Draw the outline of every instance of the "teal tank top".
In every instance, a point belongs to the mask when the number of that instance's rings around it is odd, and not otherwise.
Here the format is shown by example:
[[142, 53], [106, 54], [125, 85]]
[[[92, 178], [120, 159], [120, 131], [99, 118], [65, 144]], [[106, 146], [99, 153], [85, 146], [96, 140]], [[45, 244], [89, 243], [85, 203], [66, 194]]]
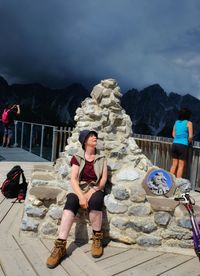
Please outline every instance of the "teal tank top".
[[175, 136], [173, 142], [174, 143], [179, 144], [188, 145], [188, 130], [187, 123], [188, 125], [188, 120], [177, 120], [175, 123]]

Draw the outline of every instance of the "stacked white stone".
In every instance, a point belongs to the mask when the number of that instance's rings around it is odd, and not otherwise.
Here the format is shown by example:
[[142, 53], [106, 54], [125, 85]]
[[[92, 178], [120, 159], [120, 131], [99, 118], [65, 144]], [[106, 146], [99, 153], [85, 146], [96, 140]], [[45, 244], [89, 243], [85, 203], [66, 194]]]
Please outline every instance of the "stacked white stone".
[[[63, 195], [63, 190], [66, 194], [70, 189], [70, 161], [72, 156], [81, 145], [78, 141], [78, 137], [81, 130], [86, 129], [93, 129], [98, 132], [99, 140], [98, 145], [99, 149], [105, 153], [108, 161], [109, 177], [107, 187], [108, 194], [105, 197], [105, 208], [103, 222], [104, 230], [109, 236], [109, 238], [137, 246], [161, 246], [163, 249], [167, 247], [183, 247], [188, 248], [192, 247], [190, 226], [184, 212], [181, 212], [172, 199], [168, 199], [160, 197], [160, 203], [154, 201], [154, 199], [147, 196], [142, 184], [148, 170], [152, 168], [152, 164], [138, 147], [132, 135], [132, 124], [130, 118], [121, 106], [120, 101], [121, 96], [120, 89], [116, 81], [112, 79], [106, 79], [94, 87], [91, 93], [91, 97], [85, 99], [82, 103], [81, 107], [77, 109], [75, 117], [76, 125], [65, 149], [65, 152], [61, 154], [54, 167], [54, 171], [38, 171], [34, 172], [31, 187], [25, 205], [25, 214], [22, 223], [22, 229], [28, 231], [34, 231], [43, 236], [55, 236], [57, 232], [59, 222], [61, 215], [61, 208], [64, 203], [64, 196], [62, 196], [62, 200], [58, 200], [59, 193]], [[90, 233], [90, 227], [87, 228], [87, 221], [82, 213], [77, 220], [80, 227], [79, 231], [77, 225], [72, 232], [73, 236], [83, 240], [89, 236], [85, 233]], [[39, 192], [34, 190], [34, 188], [38, 188]], [[55, 196], [52, 195], [55, 188]], [[176, 186], [181, 186], [180, 183]]]

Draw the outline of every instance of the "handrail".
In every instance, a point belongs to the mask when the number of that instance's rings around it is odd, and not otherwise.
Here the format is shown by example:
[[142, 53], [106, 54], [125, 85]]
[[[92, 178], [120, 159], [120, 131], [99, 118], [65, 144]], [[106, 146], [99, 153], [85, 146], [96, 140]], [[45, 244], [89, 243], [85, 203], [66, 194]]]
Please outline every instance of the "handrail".
[[[143, 141], [146, 140], [144, 141], [154, 142], [166, 144], [172, 144], [173, 140], [173, 138], [163, 137], [147, 135], [139, 134], [133, 134], [135, 140], [136, 138], [139, 142], [139, 140]], [[193, 141], [192, 147], [198, 149], [200, 149], [200, 142], [198, 141]]]
[[[71, 133], [71, 128], [52, 126], [54, 125], [48, 125], [23, 121], [15, 120], [14, 122], [15, 128], [14, 145], [23, 148], [28, 151], [40, 156], [41, 157], [50, 161], [55, 161], [56, 158], [58, 158], [60, 152], [64, 150], [65, 145], [67, 144], [67, 140]], [[63, 136], [65, 139], [64, 141]]]
[[[150, 138], [146, 136], [146, 139], [140, 137], [143, 135], [134, 134], [134, 138], [137, 144], [142, 151], [153, 164], [154, 165], [164, 169], [168, 171], [170, 170], [171, 162], [171, 152], [172, 142], [171, 143], [167, 140], [171, 138], [160, 137], [162, 138], [160, 140], [159, 137], [154, 137], [155, 139]], [[189, 146], [188, 158], [187, 160], [185, 172], [183, 177], [190, 180], [193, 189], [199, 188], [200, 186], [200, 142], [194, 140], [193, 145]]]
[[39, 126], [52, 127], [56, 127], [53, 125], [51, 125], [38, 123], [33, 122], [35, 123], [26, 121], [15, 120], [14, 122], [16, 123], [17, 122], [22, 122], [27, 124], [31, 124]]
[[[34, 123], [22, 121], [15, 121], [15, 134], [14, 138], [15, 146], [18, 146], [22, 148], [40, 156], [41, 157], [50, 161], [55, 161], [59, 156], [60, 152], [63, 152], [67, 143], [68, 138], [72, 135], [72, 128], [62, 127], [57, 127], [57, 126]], [[137, 144], [142, 151], [145, 155], [154, 165], [169, 171], [171, 163], [171, 148], [173, 139], [171, 138], [159, 137], [155, 136], [138, 134], [134, 134], [133, 136]], [[184, 177], [190, 180], [192, 184], [193, 189], [200, 188], [200, 142], [194, 141], [192, 146], [189, 147], [189, 154], [187, 162], [187, 166]]]

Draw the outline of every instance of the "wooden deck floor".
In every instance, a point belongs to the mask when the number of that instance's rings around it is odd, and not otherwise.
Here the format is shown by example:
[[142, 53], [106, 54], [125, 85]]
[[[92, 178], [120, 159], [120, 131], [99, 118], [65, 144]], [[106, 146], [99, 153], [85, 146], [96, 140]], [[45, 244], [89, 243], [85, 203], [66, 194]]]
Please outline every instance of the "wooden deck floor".
[[[40, 276], [53, 275], [57, 276], [66, 275], [78, 276], [87, 275], [95, 276], [114, 275], [140, 275], [144, 276], [155, 275], [200, 275], [200, 264], [197, 257], [189, 255], [185, 255], [135, 249], [123, 245], [117, 246], [113, 243], [109, 244], [104, 250], [104, 254], [101, 258], [97, 259], [92, 258], [90, 254], [90, 244], [79, 247], [72, 241], [68, 241], [67, 256], [56, 269], [48, 269], [46, 266], [46, 260], [49, 254], [53, 244], [52, 240], [27, 237], [24, 233], [20, 231], [20, 225], [23, 212], [23, 203], [16, 203], [11, 199], [5, 199], [0, 192], [0, 276], [33, 276]], [[0, 162], [0, 178], [1, 182], [5, 178], [6, 172], [15, 163]], [[24, 168], [28, 180], [34, 165], [40, 163], [18, 163]]]
[[99, 259], [93, 259], [90, 254], [90, 244], [79, 247], [72, 241], [68, 242], [67, 256], [57, 268], [53, 269], [48, 269], [45, 263], [53, 244], [52, 240], [33, 238], [28, 237], [19, 231], [20, 224], [23, 211], [23, 204], [15, 203], [10, 199], [6, 199], [0, 194], [0, 275], [12, 276], [33, 275], [37, 275], [41, 276], [48, 275], [54, 275], [58, 276], [65, 275], [79, 276], [86, 275], [96, 276], [111, 275], [194, 275], [200, 275], [200, 265], [198, 259], [193, 256], [159, 252], [153, 252], [125, 247], [117, 247], [108, 245], [104, 251], [104, 255]]

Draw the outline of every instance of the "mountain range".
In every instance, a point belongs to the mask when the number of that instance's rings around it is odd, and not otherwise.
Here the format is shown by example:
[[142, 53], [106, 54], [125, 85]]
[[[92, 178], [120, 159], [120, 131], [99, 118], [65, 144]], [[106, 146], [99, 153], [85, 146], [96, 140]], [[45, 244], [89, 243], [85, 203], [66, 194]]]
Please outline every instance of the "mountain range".
[[[82, 101], [87, 97], [89, 97], [90, 93], [84, 86], [79, 83], [75, 83], [61, 89], [51, 89], [40, 84], [15, 84], [9, 85], [3, 77], [0, 77], [0, 109], [1, 113], [6, 103], [20, 104], [21, 112], [19, 120], [31, 122], [61, 126], [74, 126], [74, 117], [76, 109], [80, 106]], [[133, 130], [135, 133], [171, 137], [171, 134], [174, 122], [176, 120], [178, 111], [181, 107], [186, 107], [192, 110], [192, 115], [191, 120], [194, 126], [195, 140], [200, 140], [200, 130], [199, 126], [200, 116], [200, 100], [188, 94], [182, 96], [173, 92], [167, 94], [159, 84], [154, 84], [140, 91], [134, 88], [129, 90], [122, 95], [121, 104], [131, 119], [133, 124]]]
[[189, 94], [182, 96], [176, 93], [172, 92], [167, 94], [159, 84], [154, 84], [140, 91], [133, 89], [130, 90], [125, 93], [122, 98], [122, 105], [123, 107], [131, 118], [133, 125], [133, 131], [136, 133], [168, 137], [172, 137], [171, 135], [174, 123], [177, 118], [178, 110], [183, 107], [186, 107], [190, 109], [192, 113], [191, 120], [193, 124], [195, 140], [200, 140], [200, 129], [199, 125], [200, 119], [200, 101], [196, 98]]
[[75, 83], [67, 87], [60, 89], [52, 89], [48, 88], [36, 83], [32, 84], [18, 84], [8, 85], [7, 81], [2, 77], [0, 77], [0, 111], [3, 111], [4, 107], [7, 103], [16, 104], [20, 104], [21, 112], [19, 120], [38, 123], [54, 125], [59, 126], [64, 125], [73, 126], [74, 122], [73, 117], [74, 119], [75, 112], [77, 108], [84, 99], [89, 96], [89, 92], [81, 84]]

